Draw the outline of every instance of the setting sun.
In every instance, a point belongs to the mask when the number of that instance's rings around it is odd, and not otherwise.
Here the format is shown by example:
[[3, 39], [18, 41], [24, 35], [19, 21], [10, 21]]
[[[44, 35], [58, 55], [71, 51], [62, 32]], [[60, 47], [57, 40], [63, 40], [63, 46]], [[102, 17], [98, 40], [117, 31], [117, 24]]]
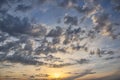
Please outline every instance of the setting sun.
[[59, 73], [54, 73], [53, 76], [55, 78], [60, 78], [61, 74]]

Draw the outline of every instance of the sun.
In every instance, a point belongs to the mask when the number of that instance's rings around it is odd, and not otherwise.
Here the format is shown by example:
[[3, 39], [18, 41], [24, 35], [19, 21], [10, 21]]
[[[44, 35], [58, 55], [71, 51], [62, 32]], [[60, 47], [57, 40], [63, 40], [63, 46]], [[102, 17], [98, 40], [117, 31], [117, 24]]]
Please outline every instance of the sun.
[[53, 76], [55, 78], [60, 78], [61, 76], [61, 74], [59, 73], [54, 73]]

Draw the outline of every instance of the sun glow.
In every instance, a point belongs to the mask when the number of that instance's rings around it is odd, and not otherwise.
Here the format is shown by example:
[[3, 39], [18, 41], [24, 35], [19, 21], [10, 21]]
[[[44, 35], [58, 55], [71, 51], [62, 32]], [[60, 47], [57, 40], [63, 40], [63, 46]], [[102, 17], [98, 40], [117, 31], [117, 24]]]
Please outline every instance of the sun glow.
[[55, 78], [60, 78], [61, 76], [61, 74], [59, 73], [54, 73], [53, 76]]

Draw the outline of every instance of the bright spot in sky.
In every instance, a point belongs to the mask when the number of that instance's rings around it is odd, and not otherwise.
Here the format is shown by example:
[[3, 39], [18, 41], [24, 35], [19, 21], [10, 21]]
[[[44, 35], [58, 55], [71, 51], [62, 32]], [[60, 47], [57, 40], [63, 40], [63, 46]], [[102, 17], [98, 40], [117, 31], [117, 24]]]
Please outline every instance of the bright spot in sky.
[[53, 78], [60, 78], [61, 76], [61, 74], [59, 73], [54, 73], [53, 76]]

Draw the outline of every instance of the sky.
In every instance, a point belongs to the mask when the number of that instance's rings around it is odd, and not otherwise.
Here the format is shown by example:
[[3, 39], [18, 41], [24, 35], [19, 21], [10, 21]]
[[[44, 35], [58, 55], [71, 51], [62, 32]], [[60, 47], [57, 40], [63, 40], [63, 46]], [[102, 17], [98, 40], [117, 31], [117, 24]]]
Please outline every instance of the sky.
[[0, 80], [120, 80], [120, 0], [0, 0]]

